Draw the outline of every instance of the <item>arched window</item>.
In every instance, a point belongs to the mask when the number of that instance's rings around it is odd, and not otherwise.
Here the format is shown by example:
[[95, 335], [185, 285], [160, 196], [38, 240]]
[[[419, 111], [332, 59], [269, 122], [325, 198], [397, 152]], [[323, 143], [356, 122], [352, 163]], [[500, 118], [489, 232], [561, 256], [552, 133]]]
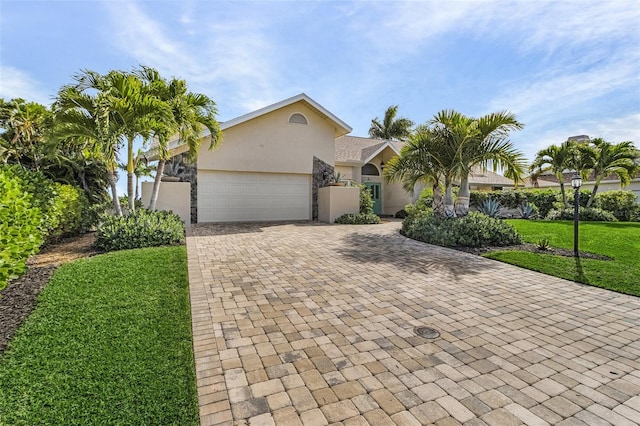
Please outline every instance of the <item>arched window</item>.
[[289, 118], [289, 123], [306, 125], [308, 124], [307, 120], [305, 116], [299, 113], [293, 113]]
[[379, 176], [379, 170], [374, 164], [368, 163], [362, 167], [361, 172], [362, 175], [375, 176]]

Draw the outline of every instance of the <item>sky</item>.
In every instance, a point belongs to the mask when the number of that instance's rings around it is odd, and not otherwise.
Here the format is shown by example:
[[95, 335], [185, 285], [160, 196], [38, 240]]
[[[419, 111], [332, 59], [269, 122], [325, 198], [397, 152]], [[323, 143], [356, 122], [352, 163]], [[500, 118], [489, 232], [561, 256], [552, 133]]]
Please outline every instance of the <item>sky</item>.
[[590, 1], [485, 0], [413, 1], [151, 1], [108, 0], [60, 1], [0, 0], [0, 98], [19, 98], [51, 105], [60, 86], [71, 83], [73, 74], [86, 69], [104, 73], [114, 69], [130, 70], [139, 65], [153, 66], [165, 77], [185, 78], [191, 91], [203, 93], [216, 101], [221, 122], [304, 92], [353, 128], [353, 136], [367, 136], [372, 118], [381, 118], [389, 105], [399, 105], [399, 114], [421, 125], [443, 109], [453, 109], [471, 117], [499, 111], [511, 111], [526, 127], [511, 134], [511, 141], [531, 161], [538, 150], [565, 140], [570, 136], [584, 134], [614, 142], [630, 140], [640, 146], [640, 2], [636, 0]]

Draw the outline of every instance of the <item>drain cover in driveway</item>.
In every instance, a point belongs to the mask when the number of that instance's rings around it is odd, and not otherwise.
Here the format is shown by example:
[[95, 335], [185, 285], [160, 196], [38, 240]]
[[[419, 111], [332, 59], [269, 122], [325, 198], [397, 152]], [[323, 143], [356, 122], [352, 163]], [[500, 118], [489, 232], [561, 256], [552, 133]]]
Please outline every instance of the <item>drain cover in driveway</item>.
[[429, 339], [433, 339], [439, 337], [440, 333], [436, 330], [432, 328], [428, 327], [416, 327], [415, 326], [414, 331], [418, 336]]

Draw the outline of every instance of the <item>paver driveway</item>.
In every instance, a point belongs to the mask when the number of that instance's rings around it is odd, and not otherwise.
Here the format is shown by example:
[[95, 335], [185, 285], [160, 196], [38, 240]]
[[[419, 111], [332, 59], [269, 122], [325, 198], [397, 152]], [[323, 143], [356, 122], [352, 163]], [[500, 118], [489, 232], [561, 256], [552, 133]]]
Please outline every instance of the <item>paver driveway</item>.
[[[637, 424], [640, 420], [640, 299], [561, 280], [478, 257], [409, 240], [398, 234], [399, 222], [373, 226], [349, 226], [306, 224], [199, 225], [192, 228], [192, 235], [187, 239], [198, 391], [202, 424], [439, 424], [499, 425], [520, 424]], [[416, 336], [413, 329], [419, 326], [431, 326], [441, 333], [435, 340]]]

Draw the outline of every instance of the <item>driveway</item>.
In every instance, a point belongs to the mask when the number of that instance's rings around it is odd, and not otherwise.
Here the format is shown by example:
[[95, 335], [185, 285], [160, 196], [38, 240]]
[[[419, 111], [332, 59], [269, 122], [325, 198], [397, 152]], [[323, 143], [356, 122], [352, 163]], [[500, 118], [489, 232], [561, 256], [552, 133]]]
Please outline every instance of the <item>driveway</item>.
[[[629, 425], [640, 423], [640, 299], [566, 281], [464, 253], [415, 242], [400, 235], [398, 221], [377, 225], [358, 226], [297, 223], [284, 224], [194, 225], [187, 240], [197, 380], [201, 424], [410, 425], [508, 425], [512, 424]], [[435, 338], [419, 337], [415, 331], [425, 326], [439, 333]]]

